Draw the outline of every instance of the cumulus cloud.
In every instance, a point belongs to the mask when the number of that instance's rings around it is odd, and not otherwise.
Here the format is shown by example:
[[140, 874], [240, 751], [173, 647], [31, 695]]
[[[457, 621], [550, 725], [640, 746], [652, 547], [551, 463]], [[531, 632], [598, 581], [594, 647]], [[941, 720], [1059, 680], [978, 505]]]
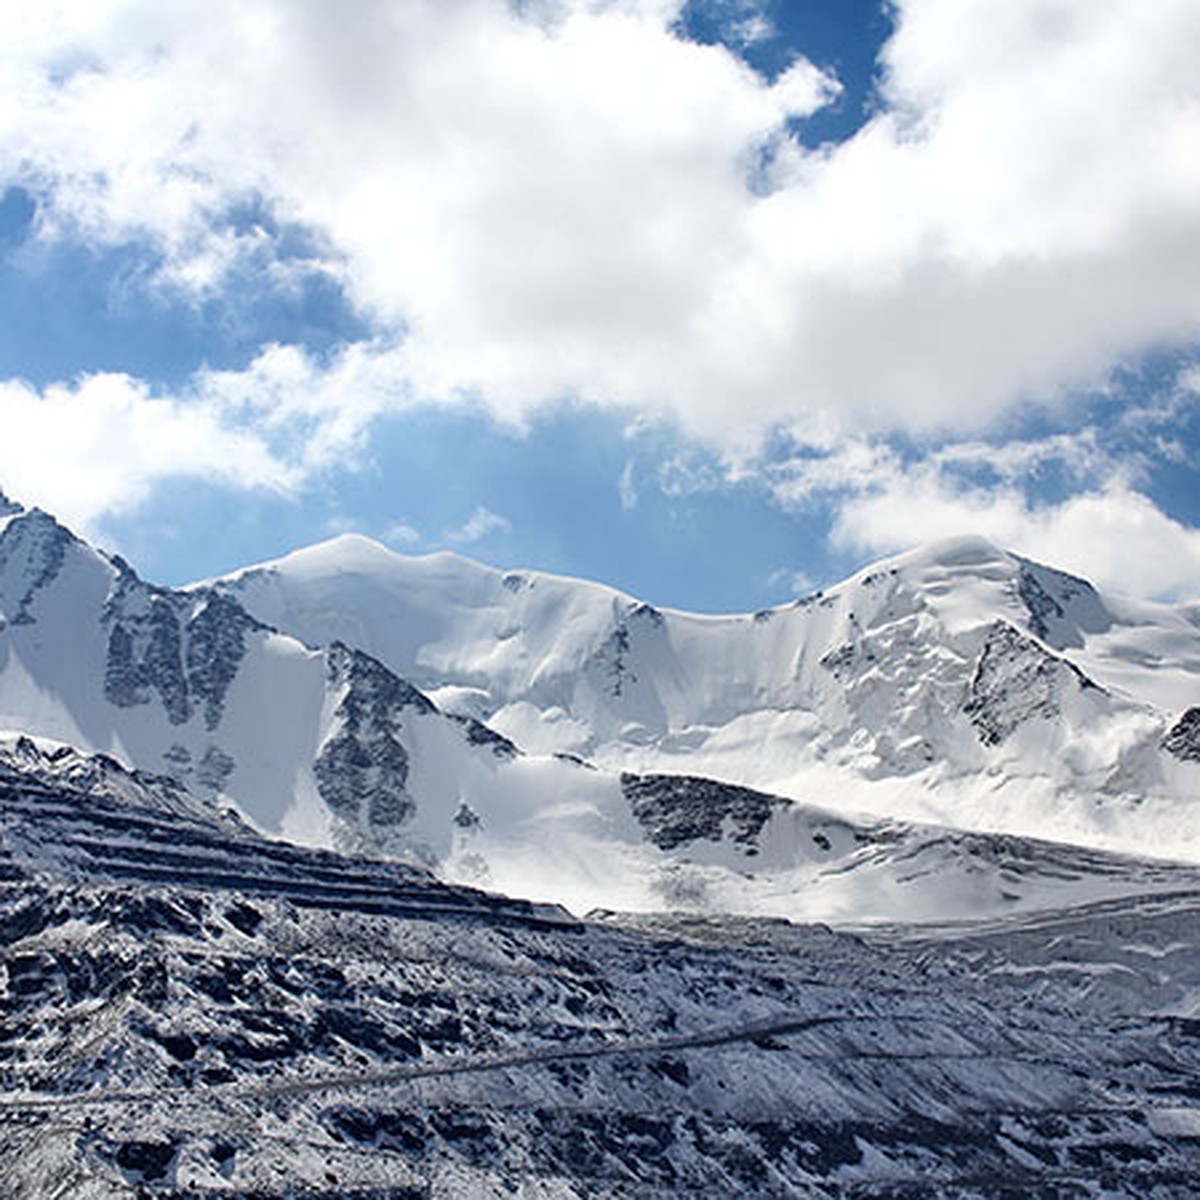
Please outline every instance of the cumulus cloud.
[[[111, 0], [103, 4], [11, 0], [0, 56], [0, 183], [19, 183], [38, 198], [36, 237], [153, 246], [165, 279], [200, 296], [222, 287], [233, 267], [271, 262], [272, 222], [243, 227], [230, 215], [250, 204], [309, 237], [306, 263], [335, 277], [372, 331], [369, 339], [317, 360], [299, 347], [266, 346], [241, 371], [202, 371], [172, 398], [125, 376], [101, 376], [37, 393], [17, 382], [3, 385], [5, 486], [80, 521], [135, 502], [165, 476], [203, 473], [237, 486], [295, 487], [332, 464], [365, 456], [372, 421], [417, 403], [473, 404], [517, 426], [563, 400], [613, 406], [677, 428], [726, 458], [683, 449], [661, 468], [662, 488], [676, 494], [760, 472], [785, 504], [836, 503], [835, 543], [875, 551], [968, 526], [1019, 548], [1115, 577], [1132, 538], [1150, 591], [1195, 590], [1193, 535], [1146, 499], [1142, 463], [1087, 434], [1005, 445], [993, 434], [1037, 405], [1061, 404], [1147, 352], [1200, 339], [1200, 77], [1194, 69], [1200, 10], [1193, 0], [896, 0], [872, 118], [844, 144], [806, 148], [795, 132], [840, 86], [805, 59], [768, 81], [725, 46], [689, 43], [680, 33], [681, 0], [367, 0], [345, 7], [314, 0]], [[1039, 464], [1052, 463], [1071, 486], [1050, 504], [1027, 481]], [[768, 8], [754, 0], [730, 0], [723, 11], [758, 37]], [[455, 535], [461, 544], [504, 527], [483, 508]], [[782, 465], [762, 452], [782, 432], [807, 450]], [[897, 433], [940, 447], [911, 462], [895, 450]], [[1200, 393], [1194, 366], [1164, 403]], [[1184, 455], [1161, 422], [1155, 454]], [[258, 270], [267, 287], [287, 273]]]
[[639, 496], [635, 474], [634, 459], [627, 460], [618, 479], [618, 496], [622, 512], [632, 512], [637, 508], [639, 501]]
[[402, 521], [397, 521], [388, 527], [383, 534], [383, 540], [393, 545], [412, 546], [420, 542], [422, 537], [419, 531], [409, 523]]
[[861, 435], [824, 441], [795, 439], [786, 452], [747, 465], [746, 476], [765, 482], [783, 508], [829, 515], [829, 546], [849, 557], [863, 559], [907, 549], [920, 542], [964, 534], [979, 534], [1006, 548], [1076, 572], [1119, 592], [1168, 599], [1200, 597], [1200, 532], [1165, 512], [1149, 495], [1162, 461], [1187, 462], [1189, 452], [1170, 438], [1169, 432], [1194, 418], [1197, 397], [1184, 388], [1185, 369], [1175, 388], [1116, 408], [1102, 405], [1096, 422], [1037, 437], [986, 440], [953, 438], [932, 445]]
[[1163, 513], [1148, 497], [1119, 483], [1073, 496], [1059, 503], [1033, 503], [1017, 489], [977, 489], [957, 487], [943, 477], [922, 473], [848, 499], [840, 508], [833, 531], [832, 542], [843, 549], [881, 553], [908, 549], [915, 541], [967, 533], [984, 535], [999, 545], [1087, 577], [1098, 584], [1123, 594], [1194, 600], [1200, 593], [1200, 533]]
[[[885, 443], [859, 439], [775, 463], [769, 469], [776, 498], [787, 507], [825, 508], [833, 514], [829, 542], [834, 549], [859, 558], [901, 551], [917, 543], [963, 534], [983, 535], [1003, 547], [1084, 575], [1101, 585], [1128, 594], [1174, 599], [1200, 596], [1200, 533], [1167, 515], [1139, 487], [1143, 473], [1138, 454], [1115, 453], [1093, 427], [1075, 433], [993, 446], [971, 441], [948, 444], [913, 457]], [[1060, 483], [1054, 490], [1043, 487], [1048, 476]]]
[[97, 516], [136, 508], [155, 484], [167, 478], [201, 478], [240, 487], [267, 487], [285, 493], [297, 484], [295, 468], [273, 454], [258, 435], [230, 428], [223, 410], [208, 400], [192, 397], [185, 401], [154, 396], [140, 383], [118, 373], [88, 375], [73, 385], [52, 387], [40, 392], [20, 382], [0, 382], [0, 410], [5, 428], [0, 443], [0, 480], [7, 495], [24, 503], [41, 505], [83, 531], [94, 532]]
[[0, 62], [0, 172], [39, 192], [43, 234], [155, 239], [180, 279], [207, 288], [244, 248], [221, 214], [250, 196], [319, 234], [329, 265], [379, 330], [405, 336], [403, 357], [388, 362], [423, 399], [478, 398], [511, 420], [567, 396], [669, 416], [706, 439], [752, 439], [779, 421], [820, 419], [840, 428], [984, 428], [1019, 401], [1052, 399], [1150, 346], [1193, 339], [1200, 330], [1200, 84], [1190, 51], [1200, 40], [1200, 9], [1190, 0], [1011, 0], [898, 0], [878, 114], [848, 143], [809, 151], [793, 138], [788, 121], [817, 110], [838, 85], [803, 59], [769, 83], [727, 49], [684, 41], [670, 0], [549, 0], [534, 4], [369, 0], [349, 7], [256, 0], [51, 6], [16, 0]]

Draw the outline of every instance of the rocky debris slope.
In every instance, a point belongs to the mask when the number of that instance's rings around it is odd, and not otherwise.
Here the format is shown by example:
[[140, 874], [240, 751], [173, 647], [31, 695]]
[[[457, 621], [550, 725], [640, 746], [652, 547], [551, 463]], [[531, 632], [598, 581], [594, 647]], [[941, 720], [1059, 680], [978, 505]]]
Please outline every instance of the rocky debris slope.
[[726, 918], [614, 918], [586, 922], [443, 884], [416, 870], [267, 843], [247, 829], [174, 799], [171, 785], [68, 762], [7, 762], [0, 774], [0, 810], [5, 816], [0, 905], [0, 1171], [12, 1194], [76, 1200], [130, 1196], [424, 1196], [671, 1197], [693, 1194], [992, 1197], [1008, 1193], [1176, 1198], [1190, 1189], [1200, 1145], [1200, 1042], [1193, 1011], [1200, 967], [1193, 937], [1200, 891], [1183, 873], [1173, 893], [975, 925], [846, 931]]

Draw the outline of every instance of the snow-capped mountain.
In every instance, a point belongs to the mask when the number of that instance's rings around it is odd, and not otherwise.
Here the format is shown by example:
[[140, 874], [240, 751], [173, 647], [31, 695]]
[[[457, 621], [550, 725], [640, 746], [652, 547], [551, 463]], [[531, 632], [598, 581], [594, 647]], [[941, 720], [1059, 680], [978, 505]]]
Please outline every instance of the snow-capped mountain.
[[699, 774], [841, 809], [1200, 859], [1200, 605], [1165, 606], [1103, 596], [1088, 583], [971, 538], [950, 540], [877, 564], [826, 592], [748, 616], [702, 616], [662, 610], [598, 585], [531, 572], [496, 571], [449, 554], [404, 558], [360, 536], [343, 536], [213, 584], [261, 619], [315, 647], [338, 640], [365, 651], [423, 688], [448, 710], [471, 714], [530, 751], [575, 753], [611, 770]]
[[441, 884], [423, 869], [270, 842], [163, 781], [24, 739], [0, 757], [0, 1190], [36, 1200], [114, 1200], [118, 1197], [543, 1197], [547, 1200], [696, 1196], [1099, 1196], [1170, 1200], [1193, 1193], [1200, 1128], [1196, 871], [1163, 866], [1174, 887], [1061, 912], [934, 929], [880, 927], [857, 934], [778, 922], [668, 917], [577, 922], [562, 911]]
[[261, 623], [235, 601], [215, 591], [176, 592], [143, 582], [123, 560], [97, 553], [42, 511], [13, 511], [0, 520], [0, 727], [47, 737], [84, 749], [106, 753], [130, 766], [170, 775], [199, 796], [229, 795], [259, 826], [299, 841], [351, 844], [361, 840], [387, 850], [390, 830], [406, 825], [405, 848], [413, 849], [414, 792], [450, 805], [516, 756], [515, 747], [471, 719], [444, 715], [419, 691], [361, 652], [338, 644], [313, 650]]
[[[0, 1191], [47, 1200], [193, 1196], [586, 1197], [1065, 1194], [1171, 1198], [1192, 1193], [1199, 1131], [1200, 867], [970, 828], [970, 763], [990, 781], [1000, 824], [1019, 824], [1010, 796], [1024, 785], [1101, 840], [1141, 844], [1171, 815], [1181, 857], [1193, 831], [1189, 782], [1200, 767], [1200, 710], [1186, 706], [1196, 628], [1191, 611], [1118, 604], [1080, 583], [973, 542], [944, 545], [882, 566], [815, 600], [748, 618], [699, 618], [655, 611], [589, 584], [497, 573], [455, 559], [400, 560], [361, 542], [310, 552], [318, 587], [285, 562], [226, 583], [175, 591], [150, 585], [40, 512], [0, 504], [0, 907]], [[848, 802], [919, 790], [962, 817], [956, 827], [848, 815]], [[779, 795], [728, 777], [759, 778], [752, 750], [766, 758], [803, 750], [813, 794]], [[557, 750], [549, 734], [531, 754], [473, 714], [536, 728], [537, 705], [597, 763]], [[408, 638], [417, 685], [384, 661], [388, 638]], [[825, 919], [841, 927], [748, 919], [734, 913]], [[316, 626], [292, 634], [286, 595]], [[775, 719], [783, 747], [753, 740]], [[698, 773], [725, 754], [725, 780]], [[446, 667], [462, 637], [463, 673]], [[434, 572], [406, 592], [395, 579]]]
[[[178, 794], [230, 806], [266, 834], [320, 847], [363, 850], [433, 867], [444, 879], [586, 910], [686, 910], [848, 921], [999, 914], [1156, 890], [1162, 881], [1136, 854], [1188, 858], [1199, 827], [1189, 791], [1200, 776], [1200, 719], [1189, 710], [1172, 718], [1162, 697], [1183, 694], [1198, 633], [1186, 610], [1118, 607], [1083, 584], [973, 542], [943, 545], [868, 572], [826, 595], [752, 617], [706, 618], [657, 611], [598, 586], [544, 576], [495, 572], [450, 556], [406, 560], [362, 539], [342, 539], [226, 581], [175, 591], [145, 583], [125, 561], [96, 552], [44, 513], [11, 505], [0, 519], [0, 729], [111, 756], [119, 764], [171, 779]], [[1158, 646], [1163, 680], [1143, 663], [1149, 646]], [[495, 725], [534, 743], [530, 754]], [[1093, 847], [1052, 845], [1042, 833]]]

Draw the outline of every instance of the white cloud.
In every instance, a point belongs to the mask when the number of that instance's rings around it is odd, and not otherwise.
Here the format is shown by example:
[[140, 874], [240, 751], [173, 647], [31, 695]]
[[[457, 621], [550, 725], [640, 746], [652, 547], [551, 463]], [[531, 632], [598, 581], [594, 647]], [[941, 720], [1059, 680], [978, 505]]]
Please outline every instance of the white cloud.
[[[154, 236], [180, 278], [211, 288], [224, 262], [247, 249], [217, 218], [231, 202], [260, 193], [283, 218], [310, 225], [329, 245], [328, 263], [382, 330], [408, 331], [403, 357], [390, 363], [424, 397], [480, 396], [502, 415], [517, 419], [566, 394], [672, 416], [706, 438], [749, 437], [778, 421], [827, 418], [840, 428], [983, 427], [1023, 397], [1053, 397], [1151, 346], [1200, 334], [1200, 86], [1191, 51], [1200, 39], [1200, 11], [1192, 0], [1010, 0], [900, 0], [880, 114], [850, 143], [809, 153], [786, 138], [785, 119], [825, 104], [836, 86], [802, 59], [771, 87], [724, 48], [683, 42], [673, 27], [679, 3], [569, 0], [519, 7], [496, 0], [273, 4], [263, 0], [129, 0], [104, 6], [49, 6], [17, 2], [0, 59], [0, 174], [27, 179], [48, 196], [43, 222], [96, 237]], [[766, 195], [747, 183], [765, 144], [777, 149]]]
[[481, 506], [476, 509], [461, 527], [446, 534], [445, 539], [452, 544], [465, 545], [477, 542], [495, 533], [506, 533], [511, 531], [512, 525], [508, 519]]
[[634, 461], [632, 458], [626, 461], [618, 480], [618, 495], [622, 511], [630, 512], [636, 509], [639, 501], [639, 497], [635, 475]]
[[769, 573], [766, 579], [766, 584], [769, 589], [777, 591], [782, 591], [789, 597], [800, 597], [810, 593], [814, 590], [814, 584], [812, 578], [805, 572], [789, 568], [779, 568]]
[[[1133, 533], [1154, 591], [1191, 588], [1191, 533], [1154, 508], [1139, 490], [1138, 467], [1082, 436], [1000, 450], [977, 434], [1092, 384], [1143, 351], [1200, 338], [1200, 73], [1200, 7], [1192, 0], [897, 0], [878, 113], [850, 142], [809, 152], [788, 136], [788, 121], [827, 104], [838, 85], [802, 59], [770, 85], [725, 48], [685, 43], [675, 28], [683, 0], [405, 0], [334, 6], [315, 0], [114, 0], [107, 4], [10, 0], [0, 58], [0, 180], [22, 181], [40, 195], [39, 234], [99, 241], [151, 239], [175, 283], [204, 293], [220, 287], [231, 263], [264, 260], [264, 231], [233, 232], [228, 209], [258, 198], [281, 220], [308, 227], [328, 269], [373, 325], [375, 337], [320, 363], [296, 348], [268, 347], [242, 372], [205, 372], [170, 399], [119, 375], [38, 392], [5, 383], [4, 483], [15, 496], [43, 501], [77, 522], [135, 502], [162, 477], [205, 473], [239, 486], [293, 487], [330, 465], [364, 455], [373, 419], [419, 402], [475, 403], [518, 425], [563, 398], [625, 407], [719, 447], [738, 472], [763, 469], [762, 436], [774, 427], [803, 432], [811, 453], [803, 466], [764, 468], [790, 504], [840, 496], [839, 545], [878, 549], [962, 525], [1071, 564], [1093, 543], [1102, 570], [1120, 573], [1116, 548]], [[1056, 505], [1035, 504], [1023, 480], [1047, 455], [1074, 480], [1076, 495]], [[664, 468], [661, 485], [673, 495], [713, 484], [712, 459], [683, 452]], [[957, 438], [914, 469], [875, 435], [897, 430]], [[454, 536], [464, 542], [504, 527], [483, 508]], [[1194, 367], [1179, 378], [1180, 393], [1200, 391]], [[765, 11], [751, 0], [728, 8], [748, 19]], [[991, 484], [968, 483], [972, 467], [992, 472]]]
[[420, 532], [414, 527], [406, 522], [398, 521], [388, 527], [383, 534], [383, 540], [394, 545], [411, 546], [419, 543], [422, 539]]
[[1173, 599], [1200, 598], [1200, 533], [1165, 514], [1146, 496], [1118, 480], [1057, 502], [1034, 502], [1017, 486], [982, 488], [967, 486], [927, 464], [908, 471], [893, 469], [860, 492], [842, 497], [829, 540], [835, 548], [874, 555], [908, 549], [919, 542], [968, 533], [984, 536], [1001, 546], [1081, 575], [1102, 586], [1127, 594]]
[[379, 344], [354, 343], [326, 361], [317, 360], [296, 346], [268, 345], [242, 370], [203, 370], [191, 381], [190, 392], [236, 427], [253, 428], [257, 436], [286, 456], [301, 479], [334, 464], [347, 464], [364, 450], [369, 426], [378, 415], [412, 406], [412, 395], [404, 381], [401, 352]]
[[749, 464], [745, 472], [752, 479], [767, 480], [772, 496], [783, 508], [830, 514], [829, 547], [862, 560], [909, 549], [920, 543], [963, 534], [983, 535], [1001, 546], [1072, 571], [1123, 593], [1168, 599], [1200, 597], [1200, 532], [1169, 516], [1147, 494], [1156, 461], [1171, 460], [1177, 448], [1161, 434], [1180, 417], [1180, 404], [1153, 399], [1124, 409], [1119, 420], [1034, 439], [995, 442], [961, 439], [921, 448], [869, 437], [847, 438], [808, 446], [798, 440], [791, 454]]
[[239, 487], [267, 487], [281, 492], [290, 490], [298, 480], [294, 470], [271, 452], [259, 437], [229, 428], [223, 412], [208, 400], [160, 398], [149, 393], [145, 386], [121, 374], [95, 374], [69, 386], [55, 386], [39, 392], [21, 382], [0, 382], [0, 417], [4, 425], [0, 443], [0, 482], [10, 497], [28, 505], [39, 504], [82, 531], [93, 532], [99, 515], [135, 509], [155, 484], [167, 478], [192, 477]]

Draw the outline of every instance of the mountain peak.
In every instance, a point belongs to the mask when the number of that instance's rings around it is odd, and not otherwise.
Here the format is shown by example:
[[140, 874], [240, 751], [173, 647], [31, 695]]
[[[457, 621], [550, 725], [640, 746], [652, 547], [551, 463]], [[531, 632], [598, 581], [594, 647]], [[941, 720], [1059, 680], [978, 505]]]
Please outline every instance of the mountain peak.
[[1010, 558], [1009, 553], [988, 538], [975, 534], [963, 534], [938, 539], [926, 544], [926, 550], [929, 555], [948, 565], [975, 565], [981, 563]]
[[[1011, 571], [1016, 565], [1016, 556], [981, 535], [968, 534], [952, 536], [927, 542], [890, 560], [893, 565], [915, 569], [936, 569], [971, 572], [983, 569], [1000, 567]], [[878, 564], [869, 570], [879, 570]]]
[[[382, 543], [358, 532], [346, 531], [326, 539], [292, 551], [275, 561], [327, 570], [332, 565], [345, 569], [351, 569], [359, 563], [374, 564], [388, 561], [396, 557], [395, 552]], [[274, 566], [274, 562], [260, 565]]]

